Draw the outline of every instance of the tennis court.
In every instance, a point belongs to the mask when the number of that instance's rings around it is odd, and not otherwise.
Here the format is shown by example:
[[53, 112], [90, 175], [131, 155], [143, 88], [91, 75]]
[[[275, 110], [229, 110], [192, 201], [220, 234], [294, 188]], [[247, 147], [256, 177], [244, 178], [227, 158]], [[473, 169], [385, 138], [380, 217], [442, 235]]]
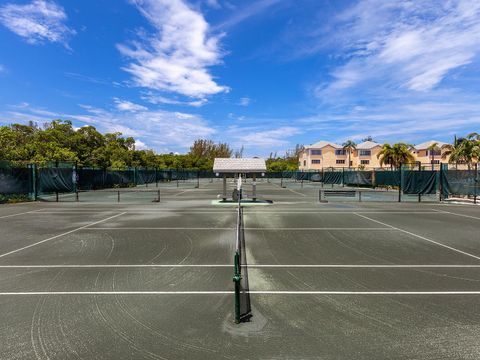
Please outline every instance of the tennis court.
[[222, 186], [220, 181], [202, 179], [199, 187], [160, 186], [161, 201], [155, 201], [157, 188], [150, 188], [151, 196], [129, 192], [126, 202], [118, 202], [115, 193], [91, 192], [77, 202], [61, 198], [59, 202], [42, 202], [0, 206], [1, 239], [0, 244], [0, 359], [67, 359], [443, 359], [480, 359], [480, 206], [449, 205], [436, 202], [355, 201], [339, 198], [323, 203], [319, 201], [320, 184], [289, 184], [285, 189], [276, 182], [258, 181], [258, 199], [273, 200], [272, 204], [244, 207], [245, 244], [252, 315], [249, 322], [234, 324], [233, 260], [237, 219], [236, 206], [215, 203]]

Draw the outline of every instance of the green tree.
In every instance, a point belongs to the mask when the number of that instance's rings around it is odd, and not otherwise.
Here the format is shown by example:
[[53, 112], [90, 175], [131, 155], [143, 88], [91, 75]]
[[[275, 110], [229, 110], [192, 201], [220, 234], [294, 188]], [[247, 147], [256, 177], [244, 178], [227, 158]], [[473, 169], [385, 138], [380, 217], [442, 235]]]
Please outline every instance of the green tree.
[[403, 143], [397, 143], [393, 145], [393, 146], [387, 143], [382, 146], [382, 150], [378, 153], [377, 158], [379, 158], [381, 166], [386, 165], [390, 165], [391, 168], [399, 168], [402, 164], [406, 164], [413, 163], [415, 160], [413, 156], [410, 152], [410, 145]]

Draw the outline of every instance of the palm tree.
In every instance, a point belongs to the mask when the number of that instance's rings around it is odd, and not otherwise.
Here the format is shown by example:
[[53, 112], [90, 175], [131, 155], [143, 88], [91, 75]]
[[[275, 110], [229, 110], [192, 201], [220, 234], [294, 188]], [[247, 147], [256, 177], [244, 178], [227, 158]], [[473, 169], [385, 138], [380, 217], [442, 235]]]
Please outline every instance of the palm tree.
[[469, 134], [466, 137], [467, 139], [476, 141], [480, 141], [480, 134], [476, 132], [473, 132]]
[[438, 143], [436, 142], [432, 143], [427, 149], [429, 151], [431, 158], [432, 171], [434, 169], [435, 153], [435, 152], [439, 150]]
[[393, 145], [393, 146], [387, 143], [383, 145], [381, 150], [376, 157], [380, 159], [380, 165], [382, 166], [385, 164], [390, 165], [391, 168], [399, 168], [403, 164], [409, 163], [413, 163], [415, 160], [413, 156], [409, 151], [410, 145], [402, 143], [397, 143]]
[[410, 164], [415, 162], [415, 158], [413, 156], [410, 151], [411, 145], [403, 143], [397, 143], [393, 145], [393, 149], [395, 161], [395, 165], [398, 169], [403, 164]]
[[345, 149], [348, 153], [348, 162], [349, 162], [348, 166], [350, 169], [351, 165], [351, 154], [356, 148], [356, 144], [355, 142], [351, 140], [348, 140], [342, 144], [343, 148], [344, 151]]
[[393, 148], [390, 144], [386, 143], [385, 143], [380, 151], [377, 155], [377, 157], [380, 161], [380, 166], [386, 165], [390, 165], [390, 166], [393, 170], [394, 162], [394, 155]]
[[476, 140], [468, 139], [474, 137], [477, 135], [468, 134], [470, 135], [466, 138], [455, 139], [454, 144], [445, 146], [446, 151], [444, 153], [444, 157], [449, 157], [449, 163], [454, 163], [458, 166], [458, 163], [463, 163], [467, 164], [469, 170], [473, 163], [479, 159], [480, 155], [480, 141]]

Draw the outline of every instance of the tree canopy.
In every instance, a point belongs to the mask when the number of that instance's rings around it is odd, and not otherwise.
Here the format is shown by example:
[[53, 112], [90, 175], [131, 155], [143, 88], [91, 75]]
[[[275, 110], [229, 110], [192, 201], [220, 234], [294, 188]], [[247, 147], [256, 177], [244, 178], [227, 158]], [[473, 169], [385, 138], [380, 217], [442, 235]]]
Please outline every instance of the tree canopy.
[[74, 128], [71, 121], [55, 120], [40, 127], [32, 122], [26, 125], [14, 124], [7, 126], [0, 126], [0, 160], [15, 161], [23, 161], [35, 163], [58, 162], [75, 162], [78, 166], [122, 169], [130, 167], [168, 168], [208, 170], [212, 169], [214, 157], [231, 157], [233, 150], [225, 143], [216, 144], [212, 141], [200, 139], [195, 141], [191, 147], [190, 152], [184, 155], [174, 154], [157, 154], [151, 150], [142, 150], [136, 149], [134, 137], [125, 137], [119, 132], [102, 134], [92, 126], [85, 126], [78, 129]]

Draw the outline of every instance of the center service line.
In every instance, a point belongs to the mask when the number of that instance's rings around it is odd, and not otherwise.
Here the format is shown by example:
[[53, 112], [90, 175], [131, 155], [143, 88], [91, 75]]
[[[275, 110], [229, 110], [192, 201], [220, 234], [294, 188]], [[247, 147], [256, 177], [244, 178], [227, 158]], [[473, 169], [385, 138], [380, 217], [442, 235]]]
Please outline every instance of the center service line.
[[123, 212], [95, 222], [94, 222], [69, 231], [40, 241], [23, 247], [0, 255], [0, 258], [10, 255], [37, 245], [50, 241], [63, 236], [73, 233], [86, 228], [112, 219], [125, 214], [125, 212]]

